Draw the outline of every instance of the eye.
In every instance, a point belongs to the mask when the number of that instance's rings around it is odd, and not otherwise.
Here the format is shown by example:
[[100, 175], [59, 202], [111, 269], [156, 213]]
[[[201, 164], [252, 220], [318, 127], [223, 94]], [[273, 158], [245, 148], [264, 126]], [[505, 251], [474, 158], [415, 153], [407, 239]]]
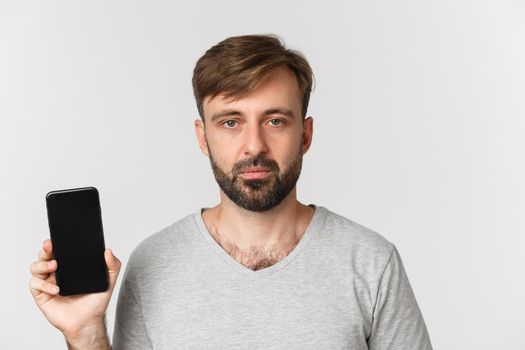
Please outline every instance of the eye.
[[278, 126], [282, 124], [283, 122], [282, 120], [278, 119], [273, 119], [269, 121], [271, 122], [270, 123], [275, 126]]
[[228, 120], [226, 121], [222, 124], [227, 126], [227, 128], [231, 128], [235, 126], [235, 123], [238, 123], [234, 120]]

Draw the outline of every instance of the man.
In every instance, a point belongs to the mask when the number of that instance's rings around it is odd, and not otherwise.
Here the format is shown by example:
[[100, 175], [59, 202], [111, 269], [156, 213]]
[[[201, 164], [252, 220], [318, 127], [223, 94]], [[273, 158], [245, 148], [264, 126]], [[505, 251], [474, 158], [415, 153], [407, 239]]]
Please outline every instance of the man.
[[[195, 131], [201, 151], [208, 157], [220, 190], [220, 203], [214, 207], [200, 209], [144, 240], [131, 254], [120, 290], [113, 341], [114, 349], [432, 349], [428, 333], [396, 247], [377, 233], [318, 205], [300, 203], [296, 197], [296, 183], [300, 174], [303, 156], [312, 144], [313, 119], [306, 114], [312, 83], [312, 71], [306, 59], [299, 53], [285, 48], [275, 36], [254, 35], [228, 38], [211, 48], [198, 61], [194, 71], [193, 86], [200, 118], [195, 121]], [[108, 349], [109, 345], [103, 317], [121, 266], [119, 260], [108, 250], [105, 255], [110, 275], [110, 291], [103, 293], [61, 298], [54, 289], [56, 261], [52, 260], [51, 242], [46, 240], [38, 262], [32, 264], [31, 289], [37, 303], [50, 322], [63, 332], [70, 348]]]

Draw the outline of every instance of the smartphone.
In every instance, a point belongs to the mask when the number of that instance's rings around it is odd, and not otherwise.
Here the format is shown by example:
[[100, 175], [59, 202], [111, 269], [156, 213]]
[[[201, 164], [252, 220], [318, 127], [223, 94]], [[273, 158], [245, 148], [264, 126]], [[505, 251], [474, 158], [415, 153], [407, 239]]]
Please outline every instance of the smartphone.
[[56, 281], [60, 289], [59, 294], [63, 296], [87, 293], [102, 292], [107, 290], [109, 286], [108, 273], [104, 257], [105, 247], [99, 193], [95, 187], [84, 187], [71, 189], [57, 190], [47, 193], [46, 198], [47, 213], [54, 258], [57, 260]]

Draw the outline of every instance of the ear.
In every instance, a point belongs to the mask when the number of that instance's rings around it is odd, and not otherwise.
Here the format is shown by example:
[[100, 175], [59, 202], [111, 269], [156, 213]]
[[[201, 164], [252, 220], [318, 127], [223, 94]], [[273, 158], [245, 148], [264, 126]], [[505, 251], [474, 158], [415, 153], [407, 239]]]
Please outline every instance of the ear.
[[313, 133], [313, 118], [310, 116], [304, 120], [303, 127], [303, 146], [302, 144], [303, 150], [303, 156], [309, 149], [312, 141]]
[[196, 119], [194, 123], [195, 127], [195, 131], [199, 146], [202, 152], [208, 157], [209, 157], [207, 142], [205, 134], [205, 126], [202, 120], [200, 119]]

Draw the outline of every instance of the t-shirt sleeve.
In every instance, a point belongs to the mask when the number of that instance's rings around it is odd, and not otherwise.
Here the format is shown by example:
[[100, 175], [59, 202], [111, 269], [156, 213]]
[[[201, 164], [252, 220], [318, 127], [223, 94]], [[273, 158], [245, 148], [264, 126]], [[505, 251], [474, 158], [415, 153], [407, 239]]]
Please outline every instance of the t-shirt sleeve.
[[123, 281], [120, 288], [116, 311], [116, 316], [113, 335], [112, 350], [122, 350], [141, 349], [145, 350], [153, 348], [150, 341], [146, 328], [143, 316], [142, 310], [138, 293], [134, 279], [134, 273], [131, 261], [127, 266]]
[[380, 280], [374, 309], [371, 333], [367, 341], [369, 349], [374, 350], [433, 350], [423, 317], [417, 303], [397, 248], [394, 246], [387, 264]]

